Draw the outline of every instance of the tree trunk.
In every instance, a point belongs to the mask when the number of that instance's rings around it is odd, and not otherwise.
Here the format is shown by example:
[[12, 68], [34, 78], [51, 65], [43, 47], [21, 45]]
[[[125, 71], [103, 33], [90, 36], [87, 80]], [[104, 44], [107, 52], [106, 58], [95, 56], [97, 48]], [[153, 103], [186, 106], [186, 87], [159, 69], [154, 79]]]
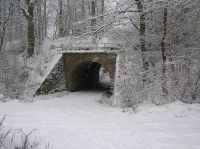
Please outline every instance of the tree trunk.
[[35, 42], [35, 33], [34, 28], [35, 30], [34, 25], [34, 16], [33, 18], [34, 14], [34, 3], [29, 1], [28, 6], [28, 15], [26, 15], [26, 16], [28, 23], [28, 57], [29, 57], [33, 56], [34, 52]]
[[[92, 12], [91, 13], [92, 17], [94, 17], [96, 13], [96, 0], [92, 0]], [[91, 20], [91, 25], [93, 30], [96, 30], [94, 28], [96, 25], [96, 19], [95, 18]]]
[[35, 41], [34, 28], [34, 23], [32, 18], [29, 18], [28, 21], [28, 57], [29, 57], [33, 56], [34, 52]]
[[37, 29], [38, 35], [37, 33], [38, 36], [37, 38], [38, 40], [39, 49], [42, 42], [43, 36], [43, 31], [42, 33], [43, 29], [42, 30], [43, 25], [42, 12], [41, 8], [42, 6], [41, 0], [37, 0]]
[[[0, 13], [1, 16], [0, 25], [0, 53], [1, 51], [3, 46], [4, 40], [6, 34], [7, 26], [8, 28], [8, 23], [10, 20], [10, 19], [13, 15], [14, 10], [13, 8], [13, 4], [11, 3], [6, 4], [6, 1], [3, 2], [3, 5], [1, 1], [0, 0], [1, 4], [1, 5], [3, 8], [2, 9], [4, 10], [1, 10], [1, 7], [0, 8], [0, 12], [2, 12], [3, 14]], [[6, 16], [7, 8], [6, 10], [6, 5], [9, 5], [8, 12], [8, 16]]]
[[90, 15], [91, 13], [91, 9], [90, 0], [87, 0], [88, 6], [88, 11]]
[[44, 16], [43, 14], [44, 22], [44, 36], [46, 39], [47, 35], [47, 0], [44, 0]]
[[104, 18], [103, 14], [104, 15], [105, 4], [105, 0], [101, 0], [101, 16], [102, 14], [101, 20], [103, 23]]
[[64, 36], [64, 32], [63, 19], [63, 1], [61, 0], [59, 0], [59, 36], [62, 37]]
[[5, 35], [6, 29], [5, 25], [3, 23], [3, 27], [1, 28], [3, 28], [1, 32], [0, 41], [0, 53], [2, 50], [3, 44]]
[[[92, 4], [91, 2], [92, 6], [92, 12], [91, 13], [92, 17], [95, 17], [96, 13], [96, 0], [92, 0]], [[91, 25], [92, 31], [95, 31], [96, 29], [96, 18], [93, 18], [91, 21]], [[96, 36], [98, 35], [94, 34], [93, 37], [93, 43], [97, 42], [96, 41], [97, 36], [96, 38]]]
[[77, 20], [77, 9], [75, 5], [74, 8], [74, 18], [73, 22], [76, 22]]
[[85, 15], [85, 0], [82, 0], [82, 19], [84, 19]]
[[73, 17], [73, 13], [72, 11], [73, 9], [71, 7], [71, 1], [69, 0], [67, 0], [67, 5], [68, 9], [67, 7], [68, 13], [68, 20], [67, 24], [68, 22], [67, 31], [67, 35], [71, 34], [72, 33], [73, 35], [73, 31], [71, 27], [72, 27], [72, 23], [73, 19], [72, 21]]
[[161, 41], [161, 45], [162, 59], [163, 62], [162, 67], [162, 91], [163, 95], [167, 95], [168, 93], [166, 82], [166, 61], [167, 59], [166, 54], [166, 50], [165, 43], [167, 31], [167, 18], [168, 12], [167, 8], [164, 8], [164, 12], [163, 23], [164, 27], [163, 25], [163, 36]]
[[5, 25], [4, 21], [5, 23], [5, 11], [6, 13], [5, 6], [5, 2], [3, 2], [0, 0], [1, 4], [0, 2], [0, 13], [1, 11], [0, 16], [0, 53], [2, 50], [4, 39], [6, 29]]
[[2, 32], [2, 19], [3, 21], [2, 13], [3, 15], [2, 7], [3, 5], [2, 0], [0, 0], [0, 35]]
[[146, 28], [146, 21], [144, 11], [143, 5], [141, 1], [142, 0], [135, 0], [137, 3], [137, 8], [139, 12], [140, 16], [139, 20], [140, 24], [139, 32], [140, 38], [140, 45], [142, 56], [143, 70], [144, 68], [143, 78], [143, 82], [146, 83], [147, 81], [147, 77], [149, 64], [146, 57], [146, 51], [147, 53], [146, 44], [145, 34]]

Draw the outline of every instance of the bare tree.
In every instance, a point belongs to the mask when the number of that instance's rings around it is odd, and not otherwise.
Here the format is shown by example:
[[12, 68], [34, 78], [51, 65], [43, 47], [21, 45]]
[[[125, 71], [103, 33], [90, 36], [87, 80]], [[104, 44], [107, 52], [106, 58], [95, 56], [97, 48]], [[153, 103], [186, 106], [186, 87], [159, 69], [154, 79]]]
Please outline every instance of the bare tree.
[[[35, 31], [34, 16], [34, 8], [37, 1], [38, 0], [25, 0], [25, 3], [27, 7], [27, 10], [19, 5], [18, 5], [20, 9], [23, 13], [23, 14], [25, 17], [27, 21], [28, 29], [27, 33], [28, 41], [28, 57], [29, 57], [33, 56], [34, 52], [35, 42]], [[20, 3], [20, 0], [19, 1]]]
[[43, 21], [44, 19], [44, 25], [43, 23], [44, 27], [44, 37], [47, 37], [47, 0], [44, 0], [43, 4], [44, 10], [43, 19], [44, 17]]
[[[97, 21], [95, 17], [96, 13], [96, 0], [92, 0], [91, 3], [92, 11], [91, 12], [91, 16], [94, 17], [91, 21], [92, 32], [93, 31], [97, 30], [95, 29], [96, 27], [96, 21]], [[94, 35], [93, 40], [94, 44], [96, 41], [96, 35]]]
[[64, 36], [64, 31], [63, 18], [64, 20], [63, 15], [63, 0], [59, 0], [59, 36], [62, 37]]
[[42, 42], [43, 36], [43, 26], [42, 11], [42, 1], [41, 0], [37, 0], [37, 34], [38, 46], [39, 48]]
[[101, 16], [102, 14], [101, 21], [103, 22], [104, 17], [103, 17], [105, 10], [105, 0], [101, 0]]
[[82, 20], [85, 16], [85, 0], [82, 0], [82, 5], [81, 3], [82, 9]]
[[[1, 18], [0, 23], [0, 53], [2, 49], [2, 48], [6, 33], [6, 30], [8, 26], [9, 20], [10, 22], [11, 16], [12, 16], [14, 11], [13, 4], [14, 3], [3, 1], [2, 2], [0, 1], [1, 2], [0, 9]], [[6, 11], [6, 5], [8, 5], [8, 14], [6, 13], [7, 9]], [[1, 8], [3, 5], [3, 11]]]
[[143, 67], [144, 71], [143, 76], [143, 82], [146, 83], [147, 79], [147, 75], [149, 64], [146, 57], [147, 53], [146, 44], [145, 34], [146, 28], [145, 15], [144, 8], [142, 2], [142, 0], [135, 0], [137, 4], [137, 8], [139, 12], [139, 25], [140, 23], [139, 27], [140, 25], [139, 29], [140, 43], [141, 52], [142, 56]]
[[161, 44], [162, 60], [163, 61], [162, 68], [162, 89], [163, 95], [167, 95], [168, 93], [166, 83], [167, 83], [166, 80], [166, 62], [167, 58], [166, 53], [166, 49], [165, 45], [166, 47], [165, 41], [166, 43], [167, 28], [167, 20], [168, 12], [167, 7], [164, 8], [163, 21], [163, 36], [161, 40]]

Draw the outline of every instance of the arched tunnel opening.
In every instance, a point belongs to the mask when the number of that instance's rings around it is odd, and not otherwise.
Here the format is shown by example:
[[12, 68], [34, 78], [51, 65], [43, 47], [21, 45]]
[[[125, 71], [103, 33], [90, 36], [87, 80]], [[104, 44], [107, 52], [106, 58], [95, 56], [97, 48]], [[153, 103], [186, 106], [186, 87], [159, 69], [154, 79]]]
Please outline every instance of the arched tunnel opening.
[[112, 89], [111, 81], [109, 72], [101, 64], [97, 62], [88, 61], [78, 65], [71, 75], [71, 91], [88, 90], [96, 90], [111, 91]]
[[97, 52], [93, 53], [92, 52], [86, 53], [84, 53], [76, 51], [75, 53], [71, 52], [63, 54], [59, 61], [54, 67], [46, 78], [36, 92], [37, 95], [44, 94], [52, 93], [60, 91], [68, 90], [70, 92], [74, 92], [82, 90], [96, 89], [105, 91], [110, 94], [111, 96], [114, 91], [115, 80], [116, 62], [117, 54], [115, 53], [101, 53]]

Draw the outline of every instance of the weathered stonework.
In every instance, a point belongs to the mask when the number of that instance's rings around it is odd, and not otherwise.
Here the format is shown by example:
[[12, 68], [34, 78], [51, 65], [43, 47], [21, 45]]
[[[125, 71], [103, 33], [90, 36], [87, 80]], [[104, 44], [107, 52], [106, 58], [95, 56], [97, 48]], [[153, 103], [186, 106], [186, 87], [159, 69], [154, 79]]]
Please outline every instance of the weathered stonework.
[[114, 52], [105, 53], [101, 52], [92, 52], [94, 53], [89, 52], [85, 53], [78, 52], [72, 53], [74, 52], [69, 52], [67, 53], [63, 53], [63, 55], [58, 64], [57, 64], [49, 75], [39, 88], [36, 93], [37, 95], [42, 94], [46, 94], [59, 91], [67, 90], [72, 92], [93, 87], [98, 84], [99, 78], [99, 70], [102, 65], [108, 72], [109, 72], [111, 80], [111, 86], [114, 86], [117, 54]]
[[42, 95], [50, 93], [52, 93], [60, 91], [66, 90], [65, 82], [64, 65], [63, 61], [63, 57], [61, 57], [61, 59], [59, 61], [55, 66], [51, 72], [48, 76], [44, 81], [40, 87], [36, 92], [36, 95], [41, 95], [42, 93]]

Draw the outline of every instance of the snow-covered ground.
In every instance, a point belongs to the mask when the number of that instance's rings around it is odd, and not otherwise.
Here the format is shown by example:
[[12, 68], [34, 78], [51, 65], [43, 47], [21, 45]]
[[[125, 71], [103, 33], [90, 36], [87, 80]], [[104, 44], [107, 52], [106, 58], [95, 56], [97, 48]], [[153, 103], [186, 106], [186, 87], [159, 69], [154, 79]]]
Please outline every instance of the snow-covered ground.
[[137, 113], [133, 113], [127, 112], [123, 113], [121, 109], [101, 105], [96, 102], [101, 96], [102, 93], [98, 92], [79, 92], [68, 94], [64, 92], [62, 96], [50, 95], [37, 97], [36, 101], [32, 103], [23, 103], [16, 101], [10, 101], [4, 103], [0, 102], [0, 117], [6, 114], [5, 126], [9, 128], [22, 128], [27, 131], [37, 128], [40, 134], [41, 140], [48, 140], [52, 146], [53, 149], [199, 149], [200, 145], [200, 105], [196, 104], [185, 104], [178, 102], [172, 103], [162, 106], [157, 106], [149, 104], [142, 105], [138, 108]]

